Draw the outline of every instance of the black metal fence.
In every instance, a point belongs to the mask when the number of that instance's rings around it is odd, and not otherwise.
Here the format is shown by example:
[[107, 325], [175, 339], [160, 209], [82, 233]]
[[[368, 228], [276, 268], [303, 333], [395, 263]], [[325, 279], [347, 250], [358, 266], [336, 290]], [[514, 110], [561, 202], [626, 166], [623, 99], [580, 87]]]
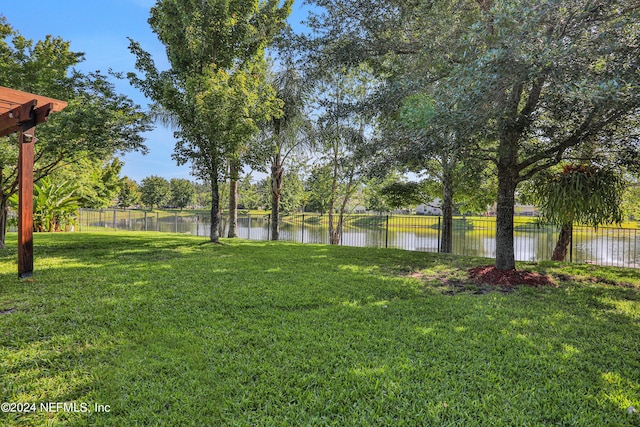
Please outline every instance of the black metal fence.
[[[347, 215], [345, 219], [340, 244], [348, 246], [362, 246], [432, 252], [438, 252], [442, 237], [441, 217], [412, 215]], [[164, 212], [110, 210], [80, 210], [76, 228], [80, 231], [105, 230], [149, 231], [184, 233], [208, 237], [210, 231], [210, 216], [183, 212], [168, 213]], [[640, 268], [640, 244], [637, 228], [601, 227], [597, 229], [575, 225], [568, 257], [568, 261], [601, 265]], [[543, 223], [532, 217], [516, 217], [514, 224], [514, 246], [516, 259], [526, 261], [550, 260], [559, 232], [558, 227]], [[453, 219], [453, 254], [487, 257], [495, 257], [495, 219], [482, 217], [462, 217]], [[280, 226], [279, 240], [306, 243], [329, 244], [328, 215], [308, 214], [282, 215]], [[271, 219], [269, 215], [251, 215], [245, 214], [238, 217], [238, 235], [242, 238], [254, 240], [269, 240], [271, 236]], [[222, 220], [222, 235], [226, 235], [228, 228], [227, 220]]]

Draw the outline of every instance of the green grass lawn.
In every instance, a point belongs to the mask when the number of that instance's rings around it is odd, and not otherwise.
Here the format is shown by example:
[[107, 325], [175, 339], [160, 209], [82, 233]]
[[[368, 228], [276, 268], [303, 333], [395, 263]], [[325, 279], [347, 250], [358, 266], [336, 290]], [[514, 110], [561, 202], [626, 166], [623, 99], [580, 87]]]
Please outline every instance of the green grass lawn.
[[[489, 260], [393, 250], [225, 240], [223, 245], [202, 244], [203, 238], [172, 234], [113, 233], [35, 234], [35, 279], [17, 280], [15, 234], [9, 236], [8, 249], [0, 252], [0, 402], [37, 404], [35, 413], [0, 413], [0, 425], [217, 426], [455, 426], [639, 426], [640, 414], [627, 412], [640, 407], [640, 271], [547, 263], [518, 265], [555, 276], [559, 287], [488, 291], [469, 283], [465, 270]], [[49, 402], [75, 402], [78, 412], [41, 410]], [[110, 412], [94, 412], [96, 403]]]

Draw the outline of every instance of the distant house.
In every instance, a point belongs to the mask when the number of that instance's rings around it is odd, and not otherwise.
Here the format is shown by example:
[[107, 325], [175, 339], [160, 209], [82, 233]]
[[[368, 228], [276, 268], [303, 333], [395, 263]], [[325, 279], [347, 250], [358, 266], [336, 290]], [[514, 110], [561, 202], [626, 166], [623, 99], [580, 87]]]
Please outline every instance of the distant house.
[[419, 205], [415, 208], [415, 213], [418, 215], [442, 215], [442, 209], [440, 208], [441, 200], [436, 198], [431, 202], [427, 204], [423, 204]]

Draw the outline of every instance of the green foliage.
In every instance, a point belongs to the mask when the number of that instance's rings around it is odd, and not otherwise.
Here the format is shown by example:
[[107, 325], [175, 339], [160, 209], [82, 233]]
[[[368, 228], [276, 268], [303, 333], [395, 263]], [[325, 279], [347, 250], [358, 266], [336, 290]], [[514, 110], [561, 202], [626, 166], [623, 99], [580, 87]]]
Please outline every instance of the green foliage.
[[251, 181], [253, 177], [251, 173], [249, 173], [240, 180], [239, 185], [239, 199], [238, 206], [246, 210], [254, 210], [261, 209], [268, 204], [264, 199], [262, 192], [263, 189], [260, 183], [254, 185]]
[[[295, 212], [302, 208], [306, 197], [304, 187], [304, 183], [297, 171], [293, 168], [289, 168], [283, 175], [284, 176], [281, 194], [280, 208], [283, 212], [290, 213]], [[271, 178], [267, 177], [263, 188], [267, 189], [271, 189]], [[265, 194], [265, 199], [270, 200], [270, 194]], [[269, 207], [269, 204], [264, 205]]]
[[137, 204], [140, 200], [140, 192], [137, 183], [126, 176], [120, 180], [120, 191], [117, 198], [117, 206], [123, 209], [130, 207]]
[[189, 180], [185, 179], [180, 179], [172, 178], [170, 181], [170, 193], [169, 204], [174, 207], [182, 209], [186, 207], [191, 204], [194, 198], [195, 194], [195, 190], [193, 184]]
[[[473, 157], [494, 163], [498, 177], [496, 265], [501, 270], [514, 268], [513, 202], [516, 186], [543, 170], [570, 158], [587, 145], [597, 144], [599, 156], [618, 157], [621, 163], [638, 162], [637, 128], [640, 76], [637, 72], [637, 39], [640, 10], [634, 0], [541, 2], [470, 0], [451, 2], [401, 2], [385, 0], [371, 4], [357, 0], [312, 0], [318, 8], [311, 13], [309, 24], [316, 33], [308, 38], [308, 57], [321, 67], [335, 64], [351, 66], [366, 62], [386, 83], [371, 101], [380, 111], [395, 114], [407, 96], [426, 92], [436, 107], [433, 121], [439, 123], [436, 142], [431, 146], [424, 139], [415, 145], [413, 158], [422, 159], [414, 152], [434, 152], [442, 159], [451, 159], [435, 147], [448, 150], [454, 141], [462, 142], [464, 166]], [[421, 123], [420, 117], [412, 122]]]
[[[130, 49], [136, 56], [136, 67], [144, 76], [140, 77], [133, 73], [128, 74], [129, 80], [171, 116], [176, 128], [175, 135], [177, 139], [173, 157], [180, 164], [191, 163], [197, 176], [212, 185], [211, 212], [219, 212], [220, 206], [218, 183], [223, 181], [227, 159], [237, 164], [250, 138], [258, 131], [257, 123], [267, 121], [269, 117], [281, 114], [280, 105], [271, 86], [266, 83], [266, 63], [263, 51], [282, 28], [291, 8], [292, 0], [270, 0], [258, 2], [251, 0], [159, 0], [152, 9], [149, 24], [165, 47], [170, 64], [170, 70], [159, 72], [152, 58], [137, 42], [131, 41]], [[213, 242], [218, 240], [219, 215], [212, 217], [210, 237]]]
[[408, 96], [404, 101], [399, 112], [399, 120], [410, 127], [416, 129], [427, 129], [430, 125], [435, 114], [434, 103], [433, 99], [425, 94], [421, 93]]
[[551, 222], [558, 225], [570, 224], [575, 222], [596, 227], [604, 224], [621, 223], [624, 219], [621, 207], [623, 191], [625, 187], [624, 182], [616, 171], [606, 169], [593, 165], [572, 165], [566, 164], [560, 172], [540, 174], [534, 181], [534, 192], [536, 204], [545, 218]]
[[634, 270], [548, 263], [540, 266], [518, 265], [556, 276], [559, 286], [486, 293], [468, 279], [467, 270], [487, 259], [452, 257], [404, 251], [224, 240], [225, 245], [202, 245], [202, 238], [154, 233], [104, 234], [69, 233], [37, 236], [36, 285], [15, 278], [15, 235], [8, 239], [10, 250], [0, 254], [0, 345], [1, 402], [42, 402], [42, 396], [72, 396], [73, 401], [111, 405], [110, 413], [38, 412], [1, 414], [3, 426], [40, 425], [223, 425], [260, 426], [281, 425], [535, 426], [539, 425], [604, 426], [638, 426], [640, 414], [627, 412], [629, 407], [640, 407], [639, 333], [640, 305], [640, 276]]
[[94, 160], [85, 157], [74, 164], [66, 166], [53, 172], [51, 176], [55, 179], [59, 179], [63, 181], [75, 181], [77, 188], [75, 194], [82, 208], [88, 208], [99, 209], [114, 206], [116, 199], [121, 188], [121, 180], [119, 176], [121, 172], [123, 164], [118, 158], [112, 158], [104, 161]]
[[[33, 215], [34, 231], [39, 232], [45, 232], [64, 231], [66, 227], [75, 224], [75, 218], [78, 208], [80, 207], [79, 200], [75, 195], [77, 187], [69, 181], [55, 181], [50, 177], [45, 177], [34, 184], [33, 205]], [[18, 208], [18, 197], [16, 193], [8, 200], [16, 211]]]
[[425, 193], [423, 184], [416, 182], [402, 182], [399, 181], [390, 183], [381, 189], [380, 192], [385, 199], [387, 204], [394, 209], [413, 207], [422, 203], [425, 203], [429, 201], [429, 196]]
[[[136, 150], [145, 152], [143, 133], [151, 129], [148, 116], [130, 98], [117, 93], [108, 76], [96, 72], [82, 73], [76, 68], [84, 59], [84, 54], [70, 51], [70, 44], [59, 37], [48, 36], [43, 40], [34, 42], [22, 36], [9, 25], [4, 17], [0, 17], [0, 85], [66, 101], [70, 104], [63, 111], [51, 115], [48, 121], [38, 126], [36, 134], [34, 175], [36, 182], [67, 165], [80, 173], [89, 165], [91, 169], [103, 167], [105, 163], [110, 161], [115, 153]], [[7, 199], [17, 191], [17, 136], [0, 139], [0, 212], [6, 205]], [[110, 204], [113, 194], [113, 179], [109, 179], [90, 202], [91, 207]], [[82, 196], [82, 189], [88, 188], [82, 179], [77, 195]], [[0, 233], [0, 248], [3, 244], [4, 235], [4, 229]], [[97, 176], [90, 179], [100, 180]]]
[[143, 204], [153, 209], [154, 206], [159, 207], [166, 204], [169, 200], [171, 195], [171, 187], [169, 181], [162, 177], [153, 175], [152, 176], [144, 178], [141, 183], [140, 190], [140, 199]]
[[320, 213], [322, 214], [327, 212], [329, 207], [329, 201], [331, 194], [331, 169], [330, 165], [316, 165], [311, 171], [309, 176], [305, 182], [305, 190], [308, 195], [306, 206], [307, 211]]

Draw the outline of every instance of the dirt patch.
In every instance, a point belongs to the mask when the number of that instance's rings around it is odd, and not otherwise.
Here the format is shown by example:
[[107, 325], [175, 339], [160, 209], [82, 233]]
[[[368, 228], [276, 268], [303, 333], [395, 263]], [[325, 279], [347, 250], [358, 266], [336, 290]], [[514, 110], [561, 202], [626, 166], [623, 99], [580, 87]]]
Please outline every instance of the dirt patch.
[[494, 291], [498, 291], [507, 293], [512, 291], [512, 288], [497, 287], [470, 281], [468, 277], [463, 270], [455, 270], [453, 271], [430, 272], [426, 274], [420, 271], [412, 271], [403, 275], [403, 277], [413, 278], [422, 281], [425, 289], [434, 290], [438, 291], [444, 295], [453, 296], [460, 294], [477, 294], [475, 295], [485, 294]]
[[492, 265], [487, 266], [479, 266], [468, 270], [471, 279], [476, 283], [499, 287], [510, 287], [522, 285], [535, 287], [544, 286], [557, 286], [556, 282], [548, 275], [538, 273], [524, 270], [498, 270]]
[[5, 315], [10, 314], [16, 311], [16, 309], [14, 308], [10, 308], [8, 309], [0, 310], [0, 315]]

